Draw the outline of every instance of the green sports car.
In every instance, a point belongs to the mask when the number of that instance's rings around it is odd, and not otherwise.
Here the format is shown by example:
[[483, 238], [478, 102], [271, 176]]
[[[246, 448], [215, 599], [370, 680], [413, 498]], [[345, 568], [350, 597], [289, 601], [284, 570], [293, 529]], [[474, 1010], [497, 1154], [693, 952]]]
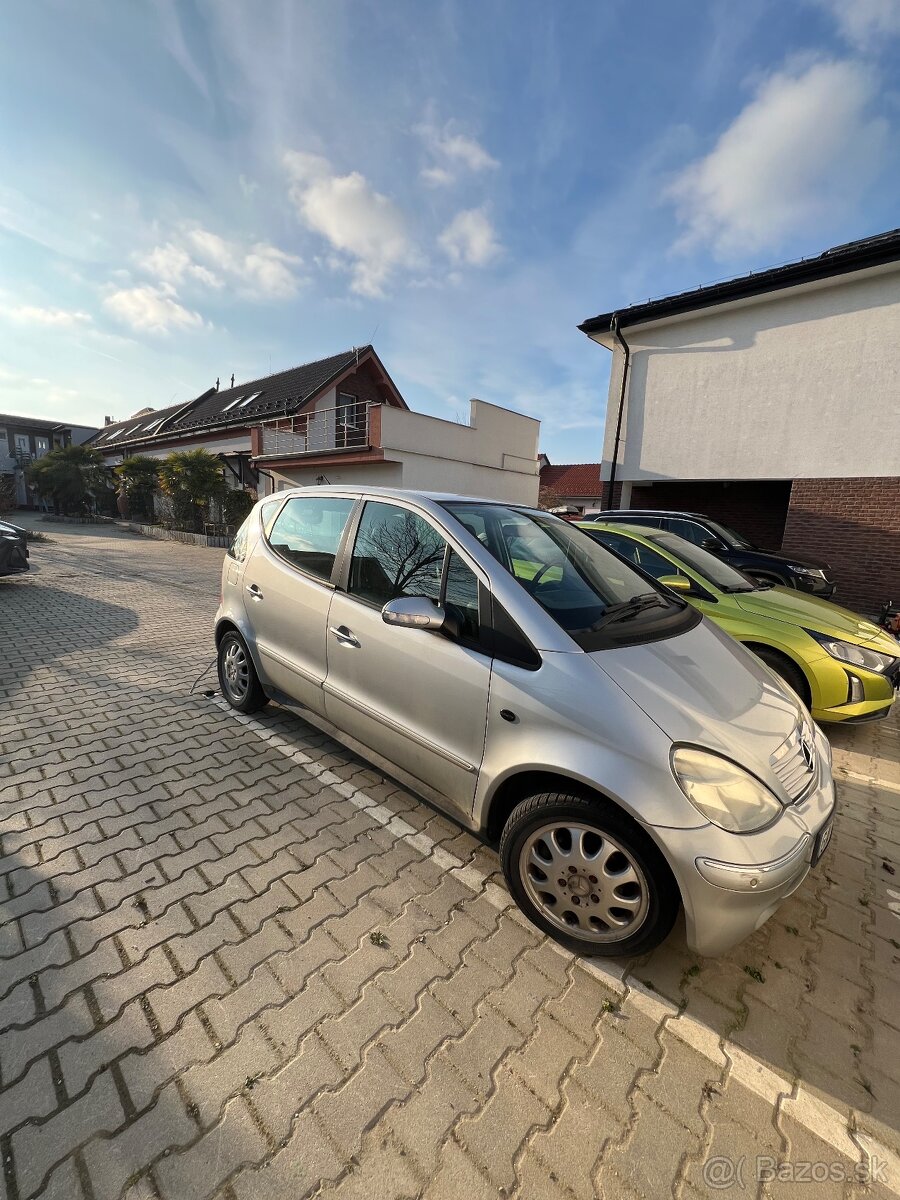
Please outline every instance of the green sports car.
[[757, 582], [696, 545], [664, 530], [594, 521], [577, 523], [580, 528], [663, 584], [679, 592], [729, 634], [755, 652], [799, 694], [817, 721], [858, 721], [887, 716], [900, 683], [900, 641], [866, 619], [832, 603], [798, 591]]

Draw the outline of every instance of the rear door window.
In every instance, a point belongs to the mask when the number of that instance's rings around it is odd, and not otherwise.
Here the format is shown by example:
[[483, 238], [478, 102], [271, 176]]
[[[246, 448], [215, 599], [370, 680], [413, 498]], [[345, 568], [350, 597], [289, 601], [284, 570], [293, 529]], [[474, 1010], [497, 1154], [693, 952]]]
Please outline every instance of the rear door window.
[[697, 545], [701, 544], [712, 536], [709, 531], [695, 521], [683, 518], [667, 518], [666, 527], [669, 531]]
[[351, 497], [293, 497], [286, 502], [267, 532], [267, 539], [271, 549], [289, 564], [318, 579], [330, 581], [343, 531], [355, 503]]

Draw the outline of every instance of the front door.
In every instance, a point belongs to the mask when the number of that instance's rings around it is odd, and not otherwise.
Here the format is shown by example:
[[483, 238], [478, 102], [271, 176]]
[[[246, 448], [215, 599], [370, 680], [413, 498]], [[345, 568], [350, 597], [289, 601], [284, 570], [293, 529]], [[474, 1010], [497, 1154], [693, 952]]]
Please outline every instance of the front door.
[[[352, 553], [347, 592], [335, 591], [329, 613], [325, 713], [334, 724], [438, 793], [452, 806], [470, 814], [484, 747], [491, 660], [480, 647], [479, 590], [477, 576], [429, 520], [399, 503], [368, 501], [362, 513]], [[452, 627], [445, 634], [385, 624], [380, 613], [384, 603], [401, 596], [425, 596], [444, 606]]]
[[297, 497], [289, 498], [257, 544], [243, 571], [243, 599], [265, 682], [317, 713], [325, 716], [322, 686], [326, 672], [326, 621], [332, 597], [331, 577], [343, 530], [356, 501], [348, 497]]

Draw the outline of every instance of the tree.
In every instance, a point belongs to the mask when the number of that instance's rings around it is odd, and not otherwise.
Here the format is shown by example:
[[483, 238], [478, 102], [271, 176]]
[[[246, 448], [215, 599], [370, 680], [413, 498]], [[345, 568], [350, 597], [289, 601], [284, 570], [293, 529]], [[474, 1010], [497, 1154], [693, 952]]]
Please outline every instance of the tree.
[[128, 500], [129, 510], [133, 513], [138, 513], [151, 520], [154, 514], [153, 495], [159, 489], [161, 460], [145, 455], [134, 455], [125, 459], [113, 470]]
[[202, 449], [192, 451], [174, 452], [161, 462], [159, 470], [160, 487], [172, 500], [174, 515], [177, 523], [186, 525], [193, 532], [200, 532], [205, 514], [211, 501], [222, 496], [225, 488], [221, 464], [215, 456]]
[[27, 474], [29, 482], [36, 487], [41, 495], [52, 498], [57, 512], [81, 514], [89, 509], [91, 500], [102, 500], [109, 485], [102, 454], [94, 448], [86, 445], [71, 445], [53, 450], [30, 465]]

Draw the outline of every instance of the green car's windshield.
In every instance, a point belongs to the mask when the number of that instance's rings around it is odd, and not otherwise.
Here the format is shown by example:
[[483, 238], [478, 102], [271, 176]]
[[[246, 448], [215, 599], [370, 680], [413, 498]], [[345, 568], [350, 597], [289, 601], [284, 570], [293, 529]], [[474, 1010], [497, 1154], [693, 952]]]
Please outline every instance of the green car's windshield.
[[758, 590], [759, 585], [749, 577], [702, 548], [672, 533], [661, 531], [647, 531], [642, 529], [641, 534], [654, 544], [658, 545], [678, 558], [721, 590], [730, 593]]
[[677, 598], [656, 588], [648, 577], [634, 569], [572, 525], [548, 514], [496, 504], [452, 501], [444, 505], [584, 650], [601, 649], [611, 635], [611, 627], [627, 624], [629, 636], [637, 634], [641, 626], [659, 624], [660, 618], [680, 617], [685, 606]]

